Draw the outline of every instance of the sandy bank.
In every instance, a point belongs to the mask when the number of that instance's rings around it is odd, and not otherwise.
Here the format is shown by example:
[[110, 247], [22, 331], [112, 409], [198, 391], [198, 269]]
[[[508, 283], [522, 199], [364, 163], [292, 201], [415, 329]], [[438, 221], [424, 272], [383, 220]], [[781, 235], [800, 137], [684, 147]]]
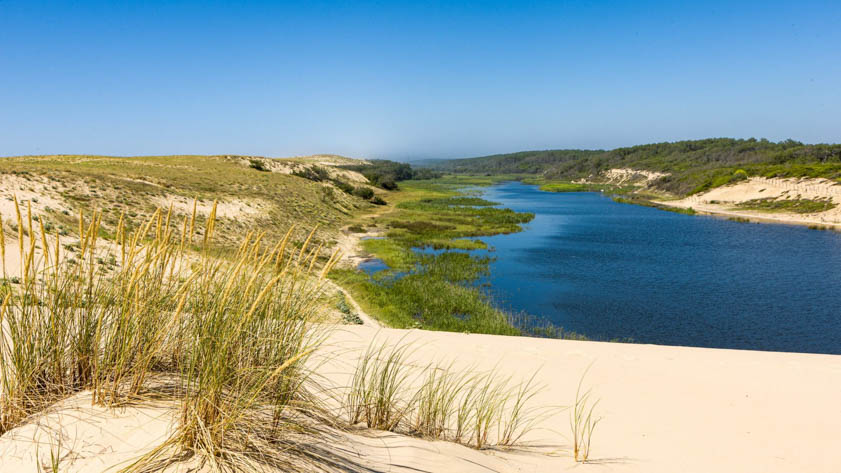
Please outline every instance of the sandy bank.
[[657, 201], [661, 205], [679, 208], [691, 208], [700, 213], [745, 219], [758, 222], [804, 225], [841, 229], [841, 205], [825, 212], [809, 213], [772, 212], [738, 209], [736, 205], [750, 200], [767, 198], [782, 199], [831, 199], [834, 204], [841, 204], [841, 185], [827, 179], [786, 179], [753, 177], [746, 181], [713, 189], [704, 193], [673, 201]]

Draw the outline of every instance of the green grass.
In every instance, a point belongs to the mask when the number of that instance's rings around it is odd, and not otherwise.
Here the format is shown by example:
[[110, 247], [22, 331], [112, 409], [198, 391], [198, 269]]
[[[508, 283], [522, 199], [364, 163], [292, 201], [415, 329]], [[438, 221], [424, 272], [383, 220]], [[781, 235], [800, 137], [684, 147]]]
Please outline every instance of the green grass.
[[453, 196], [442, 198], [427, 198], [399, 203], [396, 207], [399, 211], [386, 223], [392, 230], [388, 232], [387, 237], [403, 241], [410, 246], [449, 247], [440, 241], [468, 237], [474, 237], [517, 232], [521, 230], [520, 225], [534, 219], [534, 214], [514, 211], [509, 209], [494, 207], [495, 203], [473, 197], [461, 196]]
[[542, 319], [521, 314], [509, 314], [495, 308], [483, 288], [478, 286], [478, 279], [489, 272], [490, 257], [447, 251], [437, 255], [421, 254], [412, 249], [420, 247], [469, 250], [487, 248], [480, 236], [519, 232], [522, 224], [531, 220], [534, 215], [497, 207], [497, 203], [459, 192], [449, 179], [403, 182], [392, 211], [378, 218], [378, 225], [388, 228], [385, 238], [362, 241], [365, 250], [383, 260], [391, 269], [370, 278], [362, 272], [351, 270], [334, 270], [330, 276], [351, 292], [364, 309], [384, 323], [392, 327], [512, 335], [528, 335], [548, 337], [584, 339], [581, 335], [565, 331]]
[[822, 212], [835, 208], [837, 205], [832, 202], [830, 198], [817, 200], [807, 199], [788, 199], [763, 198], [759, 199], [754, 199], [736, 204], [738, 209], [751, 210], [755, 210], [769, 212], [817, 213]]
[[404, 271], [411, 269], [417, 259], [415, 254], [397, 241], [383, 238], [384, 239], [368, 239], [361, 242], [364, 250], [375, 255], [393, 270]]
[[637, 196], [628, 194], [624, 196], [616, 196], [612, 197], [612, 201], [619, 203], [638, 205], [655, 208], [666, 211], [688, 215], [696, 215], [697, 213], [693, 208], [689, 207], [690, 208], [675, 207], [659, 204], [651, 201], [648, 196]]
[[547, 183], [544, 183], [539, 186], [540, 190], [548, 192], [582, 192], [598, 190], [605, 186], [601, 186], [589, 184], [584, 184], [568, 182], [551, 182]]
[[416, 269], [400, 278], [391, 278], [389, 272], [380, 273], [373, 279], [356, 270], [333, 270], [331, 277], [351, 292], [364, 309], [388, 325], [397, 328], [417, 328], [448, 331], [515, 335], [521, 332], [509, 324], [506, 315], [493, 307], [484, 293], [472, 284], [487, 268], [487, 261], [480, 258], [462, 253], [445, 252], [439, 255], [416, 256]]
[[[356, 270], [335, 270], [330, 276], [348, 289], [365, 309], [385, 323], [394, 327], [514, 335], [521, 332], [508, 323], [506, 315], [492, 306], [488, 297], [476, 284], [477, 279], [488, 271], [489, 258], [449, 251], [438, 255], [423, 255], [412, 250], [417, 247], [472, 249], [485, 248], [485, 243], [478, 239], [464, 238], [520, 231], [520, 224], [530, 221], [533, 215], [495, 207], [496, 203], [473, 196], [458, 193], [449, 180], [403, 181], [392, 211], [378, 218], [378, 224], [388, 229], [385, 238], [365, 240], [362, 245], [366, 251], [383, 260], [392, 269], [371, 278]], [[391, 277], [395, 272], [408, 272], [398, 278]]]
[[529, 175], [527, 174], [497, 173], [495, 174], [476, 175], [466, 174], [450, 174], [434, 180], [434, 185], [447, 185], [456, 188], [461, 188], [465, 186], [490, 186], [502, 182], [519, 180]]

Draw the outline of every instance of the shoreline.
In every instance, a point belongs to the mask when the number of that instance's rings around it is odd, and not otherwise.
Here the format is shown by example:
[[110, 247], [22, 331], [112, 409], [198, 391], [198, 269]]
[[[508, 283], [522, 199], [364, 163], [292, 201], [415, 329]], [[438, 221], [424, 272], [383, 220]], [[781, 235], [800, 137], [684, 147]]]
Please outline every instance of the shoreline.
[[[775, 224], [805, 226], [813, 229], [841, 231], [841, 220], [829, 221], [822, 217], [815, 218], [822, 214], [838, 214], [832, 211], [815, 214], [800, 214], [788, 212], [769, 212], [746, 210], [736, 210], [724, 205], [708, 203], [702, 200], [703, 195], [698, 195], [676, 200], [666, 200], [646, 198], [638, 199], [626, 199], [622, 202], [633, 205], [647, 206], [668, 211], [692, 210], [697, 215], [711, 216], [729, 219], [742, 219], [752, 223]], [[636, 194], [614, 194], [600, 190], [590, 189], [560, 190], [562, 191], [545, 189], [539, 184], [522, 182], [527, 185], [534, 185], [542, 192], [556, 193], [579, 192], [593, 192], [615, 197], [634, 196]], [[585, 185], [598, 187], [598, 184], [589, 183]]]
[[651, 200], [652, 203], [666, 207], [677, 209], [692, 209], [699, 215], [711, 216], [725, 218], [734, 218], [745, 219], [752, 223], [777, 224], [803, 226], [825, 230], [841, 231], [841, 223], [818, 220], [801, 217], [798, 214], [762, 212], [745, 210], [732, 210], [720, 208], [714, 204], [686, 205], [676, 204], [676, 202]]

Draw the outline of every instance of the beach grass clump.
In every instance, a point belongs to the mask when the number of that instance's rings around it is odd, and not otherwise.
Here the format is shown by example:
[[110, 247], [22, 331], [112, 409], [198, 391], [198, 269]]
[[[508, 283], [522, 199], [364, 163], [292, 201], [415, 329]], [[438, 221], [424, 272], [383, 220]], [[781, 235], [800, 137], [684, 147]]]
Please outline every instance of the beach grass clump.
[[321, 248], [309, 246], [314, 230], [299, 249], [288, 248], [290, 232], [272, 248], [262, 248], [260, 235], [246, 237], [231, 262], [203, 258], [191, 288], [185, 293], [183, 306], [190, 315], [183, 320], [180, 339], [188, 345], [178, 361], [181, 398], [180, 423], [169, 443], [183, 452], [203, 455], [215, 470], [229, 465], [244, 464], [260, 453], [253, 446], [265, 441], [266, 436], [281, 436], [290, 430], [300, 432], [302, 425], [295, 417], [320, 414], [321, 408], [310, 390], [311, 372], [305, 364], [323, 340], [326, 331], [314, 323], [322, 279], [335, 260], [335, 252], [323, 268], [315, 268]]
[[351, 425], [363, 422], [370, 428], [385, 430], [426, 438], [455, 442], [478, 449], [512, 447], [520, 443], [524, 435], [535, 428], [537, 423], [556, 409], [543, 406], [534, 406], [532, 400], [544, 388], [535, 383], [536, 373], [527, 380], [515, 385], [510, 377], [502, 376], [494, 370], [478, 374], [471, 369], [461, 370], [455, 369], [453, 364], [432, 364], [425, 367], [417, 367], [408, 362], [412, 345], [377, 345], [376, 339], [360, 357], [343, 405]]
[[601, 418], [594, 416], [594, 411], [598, 404], [599, 400], [592, 401], [592, 389], [583, 390], [584, 379], [586, 375], [586, 370], [577, 387], [575, 398], [570, 414], [570, 427], [572, 431], [573, 441], [573, 457], [576, 462], [587, 462], [589, 458], [593, 433]]
[[411, 402], [406, 399], [410, 374], [410, 370], [406, 369], [405, 363], [409, 348], [409, 345], [381, 346], [375, 349], [373, 342], [361, 356], [357, 364], [346, 400], [346, 409], [351, 426], [364, 421], [368, 427], [380, 430], [395, 431], [407, 415], [411, 407]]
[[458, 401], [473, 377], [468, 373], [460, 373], [453, 369], [452, 363], [446, 366], [437, 365], [429, 367], [423, 381], [414, 398], [415, 406], [411, 430], [415, 434], [428, 438], [448, 440], [451, 434], [450, 426], [458, 408]]
[[[57, 235], [53, 244], [41, 219], [35, 220], [28, 205], [25, 218], [15, 196], [19, 273], [9, 279], [14, 283], [5, 289], [0, 310], [0, 434], [16, 426], [30, 415], [38, 412], [57, 400], [79, 389], [90, 387], [92, 382], [91, 331], [93, 314], [83, 309], [100, 299], [101, 281], [100, 273], [90, 264], [96, 251], [97, 235], [89, 231], [81, 234], [79, 256], [71, 261], [62, 259], [62, 247]], [[6, 266], [6, 240], [1, 240], [4, 273], [8, 274]], [[96, 228], [98, 217], [94, 215], [87, 228]], [[84, 232], [85, 224], [81, 221], [80, 226]]]
[[[177, 458], [199, 455], [216, 471], [256, 464], [265, 456], [254, 448], [306, 432], [304, 418], [324, 414], [312, 393], [316, 389], [306, 362], [324, 338], [326, 327], [315, 323], [322, 281], [339, 255], [322, 256], [323, 245], [313, 245], [315, 229], [302, 244], [292, 244], [292, 229], [275, 245], [266, 245], [263, 233], [249, 233], [233, 255], [214, 249], [215, 204], [201, 229], [194, 214], [176, 225], [172, 210], [157, 209], [143, 224], [131, 227], [122, 214], [114, 231], [103, 231], [101, 213], [78, 217], [78, 239], [49, 235], [42, 222], [23, 212], [16, 200], [18, 254], [21, 261], [17, 284], [4, 285], [0, 315], [0, 433], [7, 431], [61, 399], [81, 390], [91, 390], [94, 404], [113, 407], [154, 397], [170, 399], [178, 405], [178, 423], [170, 439], [129, 468], [140, 470]], [[0, 240], [5, 274], [6, 240]], [[73, 254], [65, 254], [69, 239]]]
[[492, 371], [479, 377], [471, 384], [466, 396], [469, 400], [466, 405], [467, 411], [466, 416], [472, 423], [472, 446], [478, 449], [486, 448], [490, 441], [489, 436], [493, 429], [498, 426], [509, 392], [507, 391], [508, 379], [500, 379], [499, 375]]
[[535, 428], [537, 424], [557, 409], [552, 407], [533, 405], [532, 401], [545, 387], [537, 384], [536, 380], [538, 372], [536, 370], [531, 377], [520, 382], [513, 391], [509, 388], [507, 396], [505, 407], [500, 413], [499, 430], [497, 443], [502, 446], [513, 446], [519, 444], [524, 435]]
[[524, 436], [535, 428], [537, 424], [557, 409], [547, 406], [535, 406], [533, 402], [535, 396], [544, 389], [535, 382], [537, 373], [516, 385], [511, 377], [502, 376], [495, 370], [479, 373], [468, 370], [458, 372], [451, 364], [446, 366], [436, 365], [427, 368], [425, 378], [413, 398], [415, 420], [411, 433], [440, 440], [445, 440], [463, 444], [477, 449], [513, 447], [520, 444]]

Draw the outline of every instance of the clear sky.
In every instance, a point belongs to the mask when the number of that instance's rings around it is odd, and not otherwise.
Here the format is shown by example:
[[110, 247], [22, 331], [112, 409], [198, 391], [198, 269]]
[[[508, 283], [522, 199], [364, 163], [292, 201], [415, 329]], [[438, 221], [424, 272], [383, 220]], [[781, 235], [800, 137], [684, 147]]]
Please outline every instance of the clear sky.
[[72, 1], [0, 0], [0, 155], [71, 153], [128, 155], [236, 153], [281, 156], [326, 153], [398, 159], [461, 157], [530, 149], [567, 148], [611, 148], [650, 142], [725, 136], [800, 140], [806, 142], [841, 142], [841, 1], [668, 1], [356, 2]]

